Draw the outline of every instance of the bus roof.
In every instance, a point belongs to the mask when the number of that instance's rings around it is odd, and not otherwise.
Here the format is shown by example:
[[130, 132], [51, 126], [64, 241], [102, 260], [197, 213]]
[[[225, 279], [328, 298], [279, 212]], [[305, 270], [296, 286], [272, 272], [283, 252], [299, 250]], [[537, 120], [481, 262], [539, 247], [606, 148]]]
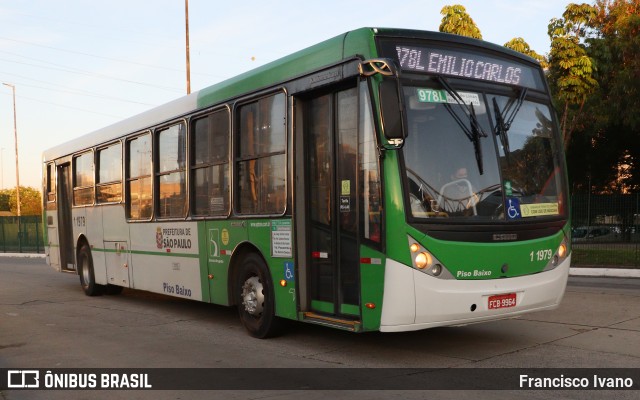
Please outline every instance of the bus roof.
[[69, 141], [44, 151], [43, 156], [44, 163], [79, 151], [110, 142], [122, 137], [153, 127], [190, 112], [226, 101], [238, 96], [258, 91], [273, 85], [338, 62], [342, 60], [358, 56], [366, 58], [377, 57], [377, 52], [373, 38], [377, 36], [439, 40], [445, 42], [463, 43], [483, 47], [488, 50], [499, 51], [531, 62], [535, 60], [501, 46], [461, 36], [437, 32], [384, 28], [361, 28], [337, 36], [257, 68], [149, 110], [124, 120]]

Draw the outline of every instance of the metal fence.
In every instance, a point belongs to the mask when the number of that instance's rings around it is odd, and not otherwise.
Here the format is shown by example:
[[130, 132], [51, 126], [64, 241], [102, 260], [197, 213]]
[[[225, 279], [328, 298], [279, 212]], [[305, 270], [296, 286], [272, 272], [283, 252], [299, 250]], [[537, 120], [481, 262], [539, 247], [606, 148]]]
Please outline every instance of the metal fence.
[[9, 253], [40, 253], [44, 252], [44, 242], [41, 216], [13, 216], [9, 217], [0, 217], [0, 252]]
[[612, 195], [572, 194], [572, 233], [573, 251], [572, 266], [591, 266], [621, 268], [640, 268], [640, 194]]

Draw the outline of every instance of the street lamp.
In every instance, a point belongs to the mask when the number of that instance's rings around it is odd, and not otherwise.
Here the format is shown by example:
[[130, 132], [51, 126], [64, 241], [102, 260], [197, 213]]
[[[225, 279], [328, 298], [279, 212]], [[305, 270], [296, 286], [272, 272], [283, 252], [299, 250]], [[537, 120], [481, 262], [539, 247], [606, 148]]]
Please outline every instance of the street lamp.
[[186, 48], [186, 76], [187, 94], [191, 94], [190, 66], [190, 55], [189, 32], [189, 27], [188, 4], [188, 0], [185, 0], [185, 14]]
[[[13, 99], [13, 108], [14, 128], [15, 150], [16, 174], [16, 187], [17, 209], [17, 214], [19, 218], [21, 216], [20, 199], [19, 174], [18, 148], [17, 124], [16, 113], [15, 87], [14, 85], [6, 83], [2, 84], [12, 89]], [[17, 220], [20, 221], [20, 219]]]

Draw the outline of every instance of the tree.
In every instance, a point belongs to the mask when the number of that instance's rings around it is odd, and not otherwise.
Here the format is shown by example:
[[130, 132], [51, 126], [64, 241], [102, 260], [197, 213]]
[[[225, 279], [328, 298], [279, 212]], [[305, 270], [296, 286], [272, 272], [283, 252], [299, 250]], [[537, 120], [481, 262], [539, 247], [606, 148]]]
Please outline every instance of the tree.
[[9, 202], [10, 198], [10, 190], [6, 189], [2, 189], [4, 190], [0, 190], [0, 211], [10, 211], [10, 206]]
[[443, 17], [439, 29], [440, 32], [450, 33], [479, 39], [483, 39], [480, 31], [473, 20], [467, 12], [464, 6], [460, 5], [453, 5], [451, 6], [444, 6], [441, 11]]
[[[42, 215], [42, 198], [39, 190], [29, 187], [20, 186], [21, 215], [25, 216], [28, 215]], [[2, 193], [8, 193], [9, 198], [8, 201], [9, 209], [12, 213], [17, 214], [17, 198], [15, 189], [5, 189]], [[1, 194], [0, 198], [2, 198]]]
[[593, 77], [593, 63], [587, 52], [582, 40], [589, 34], [588, 25], [596, 17], [596, 7], [586, 4], [569, 4], [560, 19], [553, 18], [548, 27], [548, 33], [551, 40], [551, 47], [549, 55], [549, 71], [548, 78], [556, 98], [559, 102], [562, 110], [562, 116], [560, 122], [565, 147], [567, 147], [570, 141], [577, 122], [582, 113], [586, 100], [597, 89], [597, 82]]
[[[577, 107], [571, 108], [574, 134], [565, 138], [568, 144], [567, 155], [570, 174], [575, 188], [592, 188], [601, 193], [623, 193], [640, 189], [640, 115], [637, 111], [640, 107], [640, 0], [597, 0], [587, 17], [575, 17], [583, 6], [566, 7], [571, 17], [579, 20], [572, 28], [585, 41], [581, 46], [592, 63], [592, 77], [598, 84], [587, 97], [581, 114], [576, 114]], [[559, 105], [564, 104], [554, 80], [557, 76], [551, 76], [549, 80]]]
[[504, 44], [504, 46], [510, 49], [524, 54], [535, 59], [540, 62], [541, 66], [546, 69], [548, 65], [546, 58], [542, 55], [539, 54], [530, 48], [529, 44], [521, 37], [517, 37]]

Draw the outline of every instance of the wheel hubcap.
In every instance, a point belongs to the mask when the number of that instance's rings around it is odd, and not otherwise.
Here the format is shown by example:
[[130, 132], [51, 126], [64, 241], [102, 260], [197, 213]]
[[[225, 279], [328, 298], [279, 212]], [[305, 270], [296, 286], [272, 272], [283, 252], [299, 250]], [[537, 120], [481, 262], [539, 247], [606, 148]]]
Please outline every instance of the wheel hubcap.
[[257, 276], [252, 276], [245, 281], [242, 287], [242, 303], [246, 312], [253, 316], [260, 316], [263, 311], [264, 298], [263, 289], [263, 285]]

